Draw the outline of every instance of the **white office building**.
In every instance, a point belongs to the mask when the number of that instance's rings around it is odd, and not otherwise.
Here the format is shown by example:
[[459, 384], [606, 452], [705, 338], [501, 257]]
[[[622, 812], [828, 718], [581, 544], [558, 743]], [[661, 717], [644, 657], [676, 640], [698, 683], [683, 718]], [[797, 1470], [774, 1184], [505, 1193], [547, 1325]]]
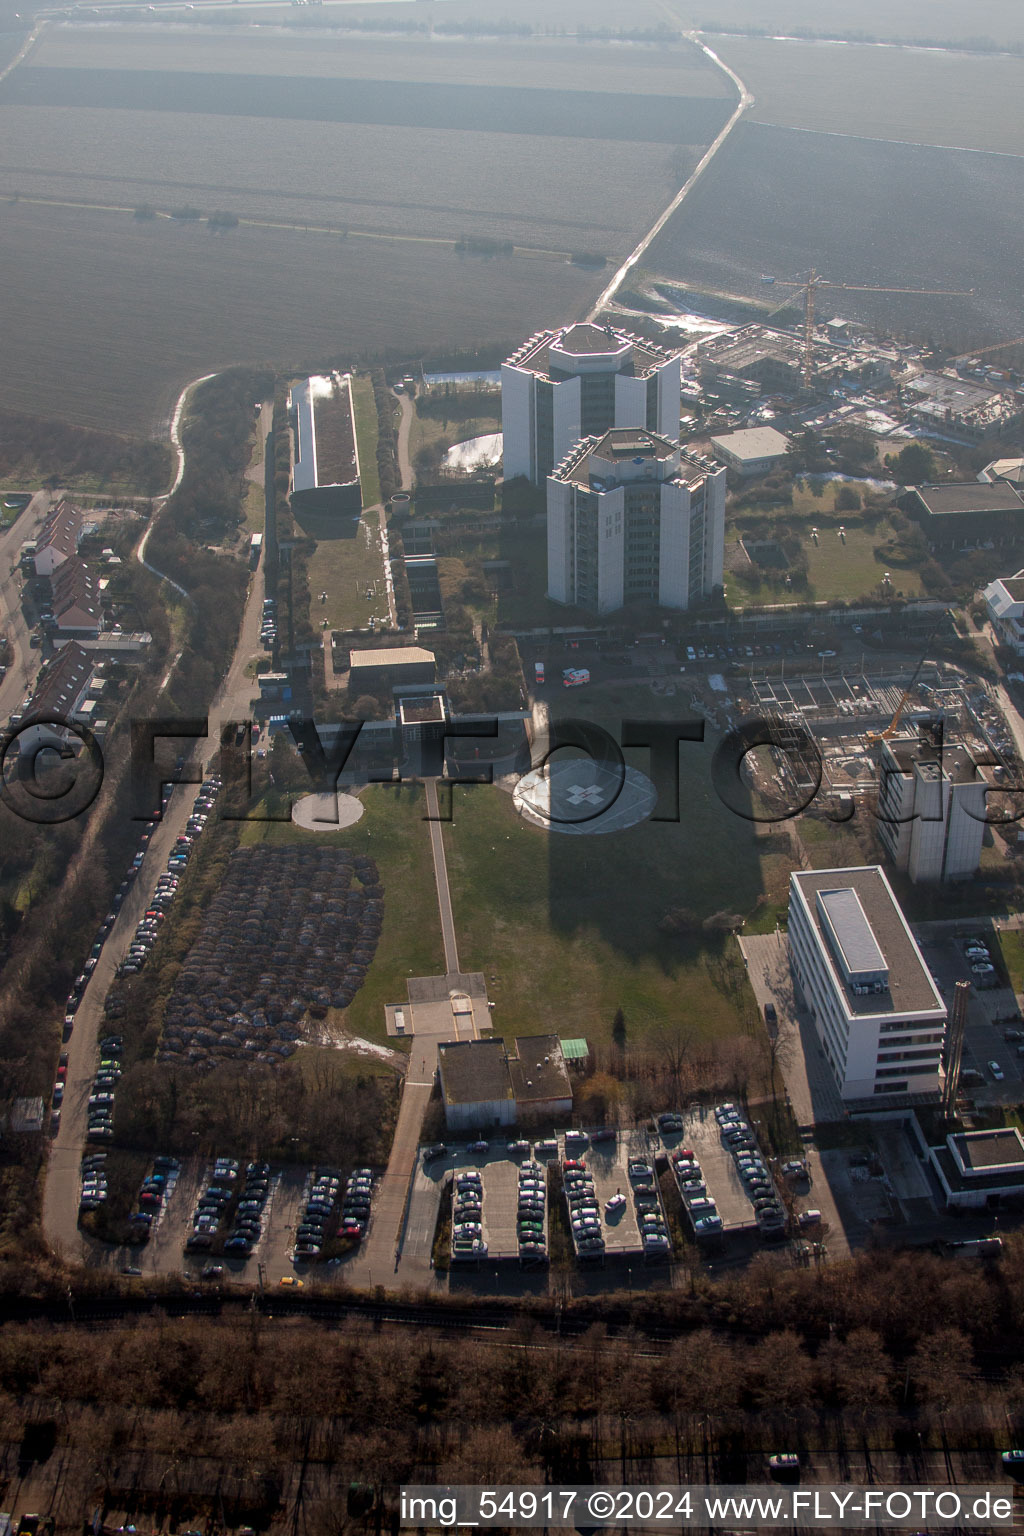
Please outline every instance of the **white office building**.
[[504, 479], [524, 476], [540, 486], [581, 438], [601, 434], [613, 427], [643, 428], [679, 440], [681, 375], [679, 357], [652, 343], [613, 327], [584, 322], [536, 334], [501, 367]]
[[1014, 576], [998, 579], [989, 584], [983, 592], [991, 624], [1000, 643], [1018, 656], [1024, 657], [1024, 572], [1018, 571]]
[[636, 601], [684, 610], [722, 586], [726, 482], [725, 467], [681, 449], [677, 440], [642, 430], [615, 428], [580, 442], [547, 481], [548, 596], [553, 600], [604, 615]]
[[986, 792], [998, 784], [992, 766], [980, 764], [963, 739], [943, 739], [941, 723], [936, 727], [928, 725], [881, 743], [877, 824], [880, 840], [896, 866], [916, 883], [972, 879], [979, 867], [987, 812]]
[[791, 969], [798, 1000], [808, 1010], [843, 1100], [850, 1107], [883, 1109], [912, 1095], [937, 1097], [941, 1088], [940, 1068], [947, 1010], [881, 867], [870, 867], [795, 872], [791, 875], [788, 936]]

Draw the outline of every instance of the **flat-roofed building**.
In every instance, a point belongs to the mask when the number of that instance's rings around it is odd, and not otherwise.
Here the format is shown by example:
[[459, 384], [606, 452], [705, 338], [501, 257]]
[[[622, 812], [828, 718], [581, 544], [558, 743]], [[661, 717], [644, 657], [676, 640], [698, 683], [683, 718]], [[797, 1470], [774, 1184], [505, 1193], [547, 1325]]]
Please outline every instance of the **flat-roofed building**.
[[710, 438], [713, 451], [728, 467], [741, 476], [764, 474], [784, 462], [789, 448], [789, 439], [769, 425], [735, 431]]
[[435, 653], [422, 647], [413, 645], [357, 649], [349, 650], [349, 690], [367, 689], [372, 690], [386, 686], [416, 684], [433, 684], [436, 676]]
[[939, 1097], [940, 1066], [947, 1010], [882, 869], [878, 865], [853, 868], [795, 872], [791, 875], [788, 938], [791, 969], [797, 994], [809, 1012], [845, 1104], [883, 1108], [910, 1096]]
[[931, 546], [938, 550], [1018, 543], [1024, 535], [1024, 493], [1003, 478], [989, 482], [972, 481], [952, 484], [922, 485], [911, 488], [899, 498], [899, 507], [919, 522]]
[[1014, 576], [996, 579], [983, 590], [990, 621], [997, 636], [1002, 644], [1019, 656], [1024, 656], [1024, 571], [1018, 571]]
[[573, 1092], [558, 1035], [550, 1034], [515, 1038], [516, 1055], [508, 1064], [520, 1119], [562, 1117], [571, 1115], [573, 1104]]
[[[292, 386], [289, 398], [294, 431], [295, 453], [292, 471], [292, 504], [296, 511], [344, 514], [357, 523], [362, 506], [351, 397], [351, 381], [348, 374], [339, 379], [308, 378]], [[317, 400], [329, 417], [333, 417], [333, 433], [326, 452], [322, 452], [317, 429]]]
[[1024, 1140], [1016, 1126], [949, 1134], [942, 1146], [929, 1148], [929, 1159], [945, 1195], [947, 1207], [975, 1209], [999, 1204], [1005, 1199], [1019, 1201], [1024, 1192]]
[[447, 1127], [451, 1130], [465, 1131], [515, 1123], [517, 1116], [516, 1104], [504, 1040], [498, 1038], [442, 1043], [438, 1046], [440, 1080]]
[[994, 766], [979, 760], [979, 756], [962, 738], [945, 733], [941, 719], [881, 742], [877, 827], [879, 838], [896, 866], [915, 882], [966, 880], [977, 874], [986, 823], [988, 790], [999, 787]]
[[679, 356], [614, 326], [583, 322], [536, 334], [507, 360], [501, 370], [503, 445], [503, 473], [506, 480], [522, 475], [540, 485], [581, 438], [601, 434], [613, 427], [642, 428], [679, 440], [681, 375]]
[[518, 1120], [566, 1118], [572, 1114], [573, 1093], [558, 1037], [554, 1035], [516, 1037], [514, 1054], [507, 1050], [504, 1040], [498, 1037], [439, 1044], [438, 1051], [441, 1083], [447, 1126], [450, 1130], [468, 1130], [515, 1124]]
[[682, 449], [676, 440], [643, 430], [616, 428], [582, 441], [547, 480], [549, 598], [603, 615], [638, 601], [683, 610], [712, 595], [723, 583], [726, 472], [723, 466]]

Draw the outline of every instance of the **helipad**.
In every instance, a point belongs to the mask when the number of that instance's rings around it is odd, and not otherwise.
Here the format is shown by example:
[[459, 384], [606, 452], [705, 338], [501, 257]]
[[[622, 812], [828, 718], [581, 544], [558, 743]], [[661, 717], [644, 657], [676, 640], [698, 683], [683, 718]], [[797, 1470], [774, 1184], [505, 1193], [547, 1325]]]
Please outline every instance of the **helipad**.
[[306, 796], [292, 805], [292, 821], [303, 829], [320, 832], [333, 832], [352, 825], [360, 819], [364, 812], [364, 806], [357, 797], [341, 792], [336, 793], [325, 792]]
[[515, 807], [528, 821], [554, 832], [576, 834], [594, 834], [620, 831], [649, 818], [654, 809], [657, 797], [654, 785], [644, 774], [631, 767], [616, 768], [585, 757], [551, 762], [524, 776], [513, 791]]

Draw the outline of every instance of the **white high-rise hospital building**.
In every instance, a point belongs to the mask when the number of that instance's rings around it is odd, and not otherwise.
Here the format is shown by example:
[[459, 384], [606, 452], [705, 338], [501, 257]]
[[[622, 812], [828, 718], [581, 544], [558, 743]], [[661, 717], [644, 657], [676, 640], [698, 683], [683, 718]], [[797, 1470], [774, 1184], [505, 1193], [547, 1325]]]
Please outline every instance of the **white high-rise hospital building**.
[[539, 486], [582, 438], [601, 434], [613, 427], [643, 428], [679, 441], [681, 372], [678, 355], [614, 327], [583, 322], [536, 334], [502, 365], [501, 378], [504, 479], [525, 476]]

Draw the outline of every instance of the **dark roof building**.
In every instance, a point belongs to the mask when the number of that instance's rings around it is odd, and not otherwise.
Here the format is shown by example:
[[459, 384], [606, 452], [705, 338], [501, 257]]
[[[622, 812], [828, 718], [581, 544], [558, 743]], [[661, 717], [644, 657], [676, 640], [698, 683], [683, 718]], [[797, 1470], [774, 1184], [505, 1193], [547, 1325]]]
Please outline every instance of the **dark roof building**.
[[56, 569], [66, 561], [75, 556], [82, 530], [82, 512], [63, 498], [51, 511], [37, 537], [34, 561], [36, 574], [40, 576], [51, 576]]
[[517, 1037], [515, 1043], [517, 1056], [509, 1061], [511, 1079], [520, 1115], [571, 1114], [573, 1093], [560, 1042], [556, 1034], [527, 1037]]
[[89, 570], [77, 556], [72, 556], [56, 568], [51, 578], [52, 606], [57, 628], [63, 634], [80, 634], [96, 638], [101, 626], [101, 610], [94, 580]]
[[75, 642], [70, 642], [61, 649], [46, 668], [23, 715], [23, 719], [43, 715], [55, 715], [69, 720], [89, 690], [94, 668], [94, 658]]
[[515, 1038], [515, 1055], [510, 1055], [502, 1038], [442, 1043], [438, 1048], [440, 1079], [448, 1129], [465, 1131], [515, 1123], [520, 1118], [572, 1114], [573, 1092], [557, 1035]]
[[958, 484], [925, 485], [909, 488], [899, 500], [901, 508], [920, 523], [931, 546], [936, 549], [955, 549], [965, 546], [1014, 544], [1024, 538], [1024, 494], [1015, 486], [1002, 479], [987, 483], [976, 480]]

